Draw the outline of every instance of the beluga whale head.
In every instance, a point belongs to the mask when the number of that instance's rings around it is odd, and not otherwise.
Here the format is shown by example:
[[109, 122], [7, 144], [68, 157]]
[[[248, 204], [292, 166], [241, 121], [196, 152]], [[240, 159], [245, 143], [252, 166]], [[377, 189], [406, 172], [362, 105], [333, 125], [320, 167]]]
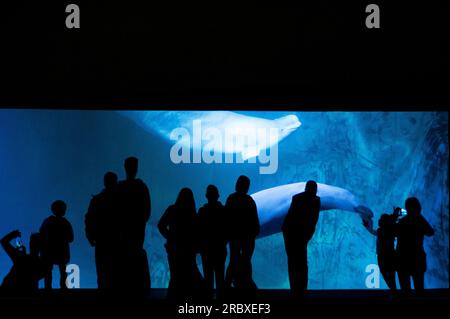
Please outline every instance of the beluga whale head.
[[286, 116], [281, 117], [274, 120], [279, 130], [279, 140], [283, 139], [289, 135], [294, 131], [300, 127], [302, 123], [300, 121], [296, 115], [291, 114]]
[[197, 163], [256, 163], [257, 161], [264, 166], [260, 167], [260, 174], [272, 174], [276, 172], [278, 165], [278, 143], [300, 127], [301, 123], [296, 115], [292, 114], [274, 119], [270, 119], [229, 111], [122, 111], [119, 113], [129, 118], [146, 130], [153, 132], [174, 143], [170, 151], [170, 159], [174, 164]]

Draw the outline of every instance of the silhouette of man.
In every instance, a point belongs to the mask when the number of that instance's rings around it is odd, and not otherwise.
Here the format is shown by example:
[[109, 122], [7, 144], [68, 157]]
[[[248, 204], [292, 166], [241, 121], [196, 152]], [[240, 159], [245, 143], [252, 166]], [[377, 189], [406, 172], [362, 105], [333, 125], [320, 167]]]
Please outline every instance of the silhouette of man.
[[120, 201], [121, 218], [120, 223], [120, 241], [122, 248], [121, 269], [121, 285], [129, 288], [147, 291], [150, 289], [150, 274], [147, 255], [144, 246], [146, 226], [151, 214], [151, 203], [149, 191], [145, 183], [140, 179], [136, 178], [138, 170], [138, 159], [135, 157], [127, 157], [124, 162], [124, 166], [126, 174], [126, 180], [119, 182], [118, 188]]
[[382, 214], [378, 222], [379, 227], [376, 231], [370, 228], [369, 227], [369, 221], [363, 221], [364, 226], [368, 229], [368, 231], [377, 237], [376, 247], [378, 266], [379, 264], [380, 271], [387, 285], [392, 291], [396, 291], [396, 281], [395, 277], [396, 269], [395, 235], [396, 224], [399, 214], [399, 208], [395, 208], [393, 214]]
[[421, 205], [418, 199], [414, 197], [410, 197], [405, 202], [405, 208], [407, 212], [406, 216], [399, 220], [396, 227], [397, 243], [397, 254], [399, 262], [398, 269], [399, 281], [402, 291], [408, 294], [411, 292], [411, 277], [413, 280], [416, 293], [421, 294], [424, 289], [424, 276], [427, 267], [426, 260], [426, 254], [423, 245], [424, 236], [430, 236], [434, 235], [434, 230], [421, 214]]
[[118, 240], [119, 224], [117, 208], [118, 202], [117, 197], [117, 193], [118, 178], [116, 174], [112, 172], [107, 172], [104, 176], [104, 189], [98, 194], [91, 199], [88, 211], [85, 216], [85, 230], [86, 236], [91, 246], [95, 247], [95, 256], [97, 275], [98, 289], [111, 289], [115, 287], [115, 278], [116, 256], [119, 243]]
[[306, 291], [308, 282], [307, 246], [314, 233], [319, 216], [320, 208], [320, 199], [317, 195], [317, 183], [314, 181], [308, 181], [305, 187], [305, 191], [293, 196], [291, 204], [282, 226], [283, 235], [288, 262], [288, 268], [290, 287], [294, 296], [300, 296]]
[[219, 296], [221, 294], [224, 284], [224, 279], [225, 263], [227, 252], [226, 247], [227, 243], [225, 231], [226, 225], [226, 217], [225, 208], [219, 200], [219, 191], [215, 185], [208, 185], [206, 192], [206, 197], [209, 202], [199, 209], [198, 216], [199, 231], [200, 237], [203, 272], [207, 287], [211, 294], [214, 288], [214, 277], [216, 282], [216, 288]]
[[1, 287], [8, 290], [13, 290], [19, 292], [28, 292], [38, 290], [38, 281], [44, 277], [45, 271], [41, 260], [39, 256], [40, 242], [39, 234], [32, 234], [30, 237], [30, 254], [26, 254], [26, 248], [19, 241], [19, 245], [12, 246], [11, 241], [21, 237], [20, 231], [14, 230], [1, 239], [1, 245], [14, 264], [11, 269], [4, 279], [2, 283]]
[[194, 197], [191, 189], [187, 188], [183, 188], [178, 195], [175, 204], [169, 206], [160, 219], [158, 223], [158, 228], [161, 234], [167, 241], [165, 245], [167, 253], [170, 272], [169, 293], [169, 297], [181, 297], [192, 296], [202, 290], [204, 285], [203, 280], [196, 264], [196, 256], [198, 249], [198, 223]]
[[230, 259], [226, 274], [225, 284], [228, 288], [233, 284], [236, 288], [253, 289], [257, 289], [252, 277], [252, 269], [251, 260], [255, 246], [255, 240], [260, 230], [260, 225], [256, 205], [252, 197], [247, 194], [250, 186], [250, 180], [247, 176], [241, 175], [237, 180], [235, 188], [236, 192], [230, 195], [227, 199], [225, 206], [229, 217], [228, 227], [228, 236], [230, 244]]
[[53, 265], [57, 265], [60, 273], [60, 288], [64, 289], [67, 288], [65, 282], [67, 277], [66, 266], [70, 260], [70, 249], [69, 244], [73, 242], [74, 238], [73, 230], [71, 224], [65, 217], [67, 207], [65, 202], [61, 200], [56, 200], [51, 206], [51, 210], [53, 215], [45, 219], [40, 229], [40, 232], [42, 240], [42, 261], [46, 264], [45, 287], [47, 289], [52, 289], [52, 273]]

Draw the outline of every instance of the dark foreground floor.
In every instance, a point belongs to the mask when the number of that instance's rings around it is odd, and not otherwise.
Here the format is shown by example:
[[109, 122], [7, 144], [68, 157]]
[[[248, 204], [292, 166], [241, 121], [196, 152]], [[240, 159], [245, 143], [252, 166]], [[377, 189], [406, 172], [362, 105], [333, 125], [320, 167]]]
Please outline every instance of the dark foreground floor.
[[[218, 318], [309, 318], [311, 314], [321, 316], [325, 315], [334, 317], [344, 315], [348, 318], [379, 317], [390, 317], [392, 310], [402, 319], [425, 312], [430, 313], [430, 318], [444, 311], [448, 313], [449, 289], [427, 290], [423, 296], [408, 298], [393, 298], [387, 290], [332, 290], [310, 291], [303, 299], [292, 299], [288, 290], [260, 290], [253, 294], [242, 294], [232, 293], [226, 298], [222, 300], [189, 299], [175, 300], [167, 300], [166, 295], [166, 289], [152, 289], [150, 296], [136, 296], [126, 292], [118, 294], [106, 294], [93, 290], [80, 289], [66, 291], [55, 290], [51, 292], [40, 291], [34, 295], [22, 296], [8, 294], [4, 291], [0, 291], [0, 309], [8, 311], [11, 317], [11, 310], [19, 315], [23, 312], [32, 313], [37, 315], [44, 314], [48, 317], [54, 317], [106, 318], [106, 316], [128, 319], [139, 317], [146, 318]], [[209, 314], [205, 312], [205, 306], [209, 306], [211, 310]], [[190, 312], [195, 310], [195, 314], [182, 312]]]

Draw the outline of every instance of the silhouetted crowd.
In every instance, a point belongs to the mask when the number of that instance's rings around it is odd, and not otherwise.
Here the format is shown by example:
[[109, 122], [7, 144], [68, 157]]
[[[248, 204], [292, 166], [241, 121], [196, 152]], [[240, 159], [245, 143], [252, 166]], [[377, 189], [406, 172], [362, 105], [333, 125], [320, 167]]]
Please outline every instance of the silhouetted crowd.
[[[229, 195], [224, 205], [219, 201], [220, 195], [217, 186], [209, 185], [206, 190], [207, 203], [197, 210], [192, 189], [182, 188], [175, 202], [166, 209], [158, 223], [159, 232], [166, 240], [165, 246], [170, 272], [169, 297], [199, 296], [204, 297], [221, 297], [231, 291], [251, 293], [258, 289], [253, 279], [251, 261], [260, 227], [256, 204], [249, 194], [250, 178], [241, 175], [236, 182], [235, 192]], [[116, 173], [108, 172], [104, 175], [104, 189], [91, 199], [85, 218], [85, 235], [91, 246], [95, 247], [95, 258], [98, 288], [104, 291], [125, 291], [131, 293], [148, 293], [151, 286], [149, 264], [144, 245], [146, 226], [151, 214], [151, 203], [149, 190], [144, 182], [137, 177], [138, 159], [130, 156], [124, 163], [126, 179], [119, 182]], [[2, 288], [20, 291], [30, 291], [38, 289], [38, 282], [43, 279], [47, 289], [52, 289], [52, 269], [56, 264], [60, 273], [60, 288], [66, 289], [66, 267], [70, 260], [70, 244], [75, 239], [70, 221], [64, 217], [67, 209], [66, 203], [58, 199], [51, 206], [52, 215], [45, 219], [38, 233], [31, 235], [28, 254], [21, 240], [21, 233], [16, 229], [1, 239], [2, 246], [13, 262], [13, 266], [2, 282]], [[396, 291], [396, 272], [402, 291], [410, 293], [412, 277], [415, 290], [420, 293], [424, 288], [424, 274], [426, 270], [426, 256], [423, 246], [424, 236], [433, 236], [432, 228], [421, 214], [421, 205], [416, 197], [406, 199], [405, 209], [395, 208], [393, 214], [383, 214], [379, 221], [379, 227], [376, 231], [365, 221], [364, 226], [377, 237], [377, 253], [379, 268], [390, 290]], [[308, 244], [314, 234], [319, 217], [321, 202], [317, 194], [317, 182], [307, 181], [304, 192], [293, 196], [289, 210], [281, 226], [287, 255], [290, 287], [294, 296], [303, 296], [308, 286]], [[202, 272], [198, 269], [197, 260], [198, 253], [202, 261]], [[229, 251], [229, 262], [226, 268], [226, 261]]]
[[[247, 176], [240, 176], [236, 183], [236, 192], [230, 195], [224, 206], [219, 200], [219, 191], [215, 185], [208, 185], [206, 192], [207, 203], [197, 211], [192, 191], [188, 188], [182, 188], [174, 204], [168, 207], [159, 221], [158, 226], [159, 231], [166, 240], [165, 246], [167, 253], [170, 271], [169, 296], [184, 296], [189, 295], [212, 296], [214, 291], [214, 280], [216, 284], [217, 296], [221, 297], [226, 289], [234, 288], [247, 291], [253, 291], [257, 288], [252, 278], [252, 269], [251, 260], [255, 246], [255, 240], [259, 232], [259, 222], [256, 205], [252, 197], [247, 194], [251, 183]], [[203, 269], [203, 277], [197, 266], [196, 259], [197, 253], [201, 254]], [[225, 275], [225, 265], [227, 253], [227, 244], [229, 244], [230, 253], [229, 264]]]

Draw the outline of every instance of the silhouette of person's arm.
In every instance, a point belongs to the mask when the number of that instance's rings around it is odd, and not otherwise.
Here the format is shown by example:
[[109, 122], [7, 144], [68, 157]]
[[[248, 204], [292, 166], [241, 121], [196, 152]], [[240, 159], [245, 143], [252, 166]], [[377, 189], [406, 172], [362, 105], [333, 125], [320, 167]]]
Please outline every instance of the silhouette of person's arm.
[[422, 226], [424, 235], [429, 237], [434, 235], [434, 230], [425, 218], [421, 215], [420, 217], [421, 217]]
[[85, 234], [91, 246], [95, 246], [96, 242], [96, 219], [97, 215], [96, 208], [96, 201], [95, 197], [93, 197], [90, 202], [87, 213], [85, 215]]
[[315, 207], [317, 215], [321, 214], [320, 213], [321, 202], [321, 198], [317, 196], [316, 198], [317, 198], [316, 202], [315, 206], [316, 205]]
[[15, 249], [10, 242], [14, 239], [21, 236], [21, 235], [20, 231], [16, 230], [15, 230], [5, 235], [1, 240], [1, 244], [3, 248], [12, 261], [15, 262], [17, 255], [17, 253]]
[[297, 205], [297, 201], [295, 196], [293, 196], [291, 202], [290, 206], [284, 220], [283, 225], [283, 232], [288, 233], [290, 233], [291, 229], [292, 229], [293, 217], [295, 213]]
[[306, 215], [302, 222], [304, 223], [304, 227], [305, 239], [310, 240], [314, 235], [320, 212], [320, 197], [314, 196], [316, 197], [308, 198], [302, 197], [302, 203], [299, 203], [299, 209], [300, 214], [298, 212], [297, 215]]
[[147, 222], [150, 218], [151, 214], [151, 198], [150, 193], [147, 189], [148, 197], [148, 213]]
[[259, 233], [260, 231], [260, 224], [258, 215], [257, 211], [257, 207], [256, 204], [252, 198], [251, 200], [251, 214], [253, 217], [253, 229], [255, 238]]
[[166, 239], [168, 238], [169, 234], [169, 228], [171, 217], [171, 209], [170, 207], [166, 209], [166, 210], [160, 219], [158, 223], [158, 229], [162, 236]]
[[66, 238], [68, 243], [72, 243], [74, 240], [74, 234], [72, 226], [69, 221], [66, 220], [67, 226], [67, 238]]
[[211, 226], [209, 224], [208, 226], [206, 219], [205, 212], [206, 208], [202, 207], [198, 209], [197, 220], [197, 228], [200, 245], [202, 245], [205, 243], [207, 235], [207, 228]]
[[192, 238], [194, 251], [197, 253], [200, 253], [202, 248], [202, 241], [203, 237], [201, 236], [199, 223], [198, 219], [198, 215], [195, 215], [195, 219], [193, 221], [192, 226], [192, 230], [191, 232], [193, 239]]
[[151, 199], [148, 187], [144, 184], [143, 185], [143, 207], [144, 219], [146, 223], [150, 218], [151, 214]]
[[150, 196], [150, 192], [148, 191], [148, 187], [144, 185], [145, 187], [144, 195], [145, 201], [145, 221], [147, 222], [150, 218], [150, 216], [152, 212], [152, 202]]
[[218, 231], [218, 235], [224, 242], [228, 242], [228, 236], [227, 232], [229, 228], [228, 224], [227, 211], [225, 207], [221, 203], [219, 207], [220, 213], [220, 219], [222, 227], [221, 227], [216, 231]]
[[39, 231], [43, 239], [46, 240], [48, 235], [49, 222], [49, 218], [48, 218], [44, 220], [41, 226]]
[[222, 234], [225, 241], [227, 242], [230, 240], [232, 232], [233, 226], [233, 218], [232, 211], [230, 208], [230, 197], [228, 197], [223, 208], [224, 228], [223, 226]]

